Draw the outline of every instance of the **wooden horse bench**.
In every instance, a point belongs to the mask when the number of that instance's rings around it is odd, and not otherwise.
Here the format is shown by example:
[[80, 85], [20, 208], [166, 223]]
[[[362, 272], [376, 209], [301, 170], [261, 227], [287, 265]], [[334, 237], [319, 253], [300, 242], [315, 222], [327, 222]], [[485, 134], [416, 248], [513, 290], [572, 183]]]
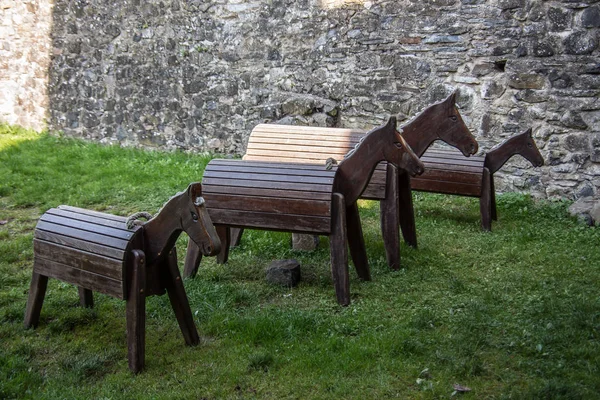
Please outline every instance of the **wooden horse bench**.
[[481, 226], [483, 230], [491, 231], [491, 221], [497, 219], [494, 184], [493, 175], [500, 168], [513, 156], [518, 154], [524, 157], [537, 167], [543, 165], [544, 161], [532, 136], [532, 130], [529, 129], [523, 133], [510, 138], [483, 156], [474, 156], [467, 158], [455, 150], [438, 149], [428, 149], [421, 158], [425, 165], [426, 169], [425, 173], [410, 180], [412, 190], [476, 197], [480, 199]]
[[[327, 170], [323, 164], [284, 163], [242, 160], [212, 160], [206, 167], [202, 182], [204, 195], [210, 216], [221, 238], [222, 246], [219, 261], [226, 262], [229, 249], [229, 227], [277, 230], [326, 235], [330, 238], [331, 269], [338, 302], [343, 306], [350, 303], [348, 269], [347, 244], [360, 278], [369, 280], [370, 276], [356, 201], [365, 188], [377, 164], [384, 160], [412, 175], [422, 172], [422, 164], [396, 130], [396, 119], [391, 117], [388, 123], [364, 135], [363, 140], [339, 165]], [[192, 276], [196, 274], [201, 258], [196, 247], [189, 243], [184, 276]]]
[[24, 322], [25, 327], [34, 327], [38, 325], [49, 276], [78, 286], [81, 305], [93, 307], [93, 291], [103, 293], [126, 301], [127, 336], [129, 368], [136, 373], [144, 367], [145, 355], [145, 297], [167, 293], [187, 345], [197, 345], [199, 340], [178, 268], [174, 244], [180, 233], [185, 230], [203, 254], [210, 255], [220, 252], [220, 242], [205, 207], [200, 184], [191, 184], [186, 192], [179, 193], [168, 201], [157, 215], [145, 224], [128, 227], [127, 218], [68, 206], [60, 206], [47, 211], [40, 219], [34, 232], [34, 265]]
[[[362, 130], [265, 124], [259, 124], [252, 130], [243, 160], [303, 163], [323, 165], [329, 157], [340, 161], [344, 155], [358, 144], [365, 134]], [[400, 223], [405, 240], [411, 245], [416, 247], [417, 243], [409, 176], [383, 161], [376, 168], [361, 198], [376, 200], [380, 201], [382, 235], [384, 240], [388, 265], [393, 269], [400, 268], [399, 237], [398, 224]], [[456, 92], [444, 100], [430, 106], [402, 126], [402, 136], [417, 156], [421, 157], [426, 150], [434, 141], [439, 140], [457, 148], [466, 156], [477, 152], [478, 144], [465, 125], [455, 104]], [[231, 242], [236, 245], [242, 234], [242, 230], [233, 228]]]

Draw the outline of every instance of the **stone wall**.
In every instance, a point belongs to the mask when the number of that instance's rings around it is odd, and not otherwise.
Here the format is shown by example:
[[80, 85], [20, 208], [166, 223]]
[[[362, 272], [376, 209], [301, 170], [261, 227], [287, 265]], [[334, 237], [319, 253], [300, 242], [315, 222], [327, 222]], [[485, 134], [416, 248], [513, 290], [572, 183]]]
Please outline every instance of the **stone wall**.
[[51, 46], [50, 33], [52, 21], [51, 2], [47, 0], [0, 0], [0, 121], [40, 130], [45, 129], [48, 106], [48, 69], [50, 58], [49, 51]]
[[54, 0], [53, 59], [50, 70], [50, 126], [69, 135], [129, 145], [214, 151], [243, 154], [249, 132], [257, 123], [276, 121], [289, 123], [368, 128], [383, 122], [391, 113], [407, 119], [426, 106], [458, 88], [461, 112], [485, 151], [506, 138], [531, 126], [547, 165], [535, 170], [519, 157], [503, 168], [496, 186], [501, 190], [529, 191], [539, 197], [600, 198], [600, 53], [599, 46], [600, 6], [597, 1], [485, 0], [405, 0], [383, 1], [339, 0], [202, 0], [70, 0]]

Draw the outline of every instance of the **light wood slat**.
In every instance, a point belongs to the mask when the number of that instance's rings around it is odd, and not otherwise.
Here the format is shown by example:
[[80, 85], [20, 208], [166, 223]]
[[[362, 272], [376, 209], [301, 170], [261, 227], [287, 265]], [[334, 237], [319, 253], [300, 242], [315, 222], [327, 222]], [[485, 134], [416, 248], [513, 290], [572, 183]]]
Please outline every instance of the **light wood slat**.
[[292, 190], [264, 189], [264, 188], [232, 186], [205, 185], [203, 188], [203, 195], [204, 197], [216, 194], [224, 194], [245, 195], [287, 199], [305, 199], [310, 198], [317, 201], [331, 201], [331, 192], [308, 192]]
[[[238, 160], [214, 159], [207, 165], [207, 169], [216, 165], [221, 166], [229, 166], [233, 168], [239, 168], [244, 166], [251, 167], [255, 167], [274, 168], [283, 170], [286, 169], [298, 170], [315, 171], [326, 171], [324, 162], [322, 163], [308, 163], [286, 162], [262, 160], [264, 159], [254, 161], [246, 160]], [[337, 167], [333, 166], [332, 170]]]
[[258, 229], [277, 230], [289, 232], [299, 232], [321, 234], [329, 234], [331, 227], [331, 219], [323, 217], [316, 217], [296, 215], [289, 215], [262, 213], [245, 211], [231, 210], [208, 209], [211, 219], [215, 225], [225, 225], [235, 227], [254, 228]]
[[331, 201], [318, 201], [302, 199], [278, 199], [274, 201], [273, 197], [240, 196], [231, 194], [225, 195], [212, 194], [204, 196], [208, 209], [231, 209], [243, 211], [247, 211], [266, 212], [278, 214], [289, 214], [319, 216], [324, 216], [329, 217], [331, 212], [330, 207]]
[[63, 216], [59, 216], [46, 213], [39, 219], [42, 221], [68, 227], [79, 229], [79, 230], [86, 231], [100, 235], [103, 235], [124, 240], [128, 240], [133, 236], [134, 232], [120, 229], [113, 228], [70, 218]]
[[60, 205], [58, 208], [62, 210], [66, 210], [86, 215], [95, 216], [101, 218], [108, 219], [116, 221], [122, 221], [124, 224], [128, 217], [119, 216], [105, 213], [101, 212], [74, 207], [65, 205]]
[[299, 134], [330, 136], [337, 137], [351, 135], [364, 135], [366, 131], [355, 129], [340, 128], [320, 127], [313, 127], [293, 125], [263, 124], [259, 124], [252, 130], [251, 135], [256, 133], [263, 132], [267, 133], [274, 132], [280, 132], [282, 131]]
[[79, 221], [88, 222], [102, 226], [113, 228], [132, 233], [134, 231], [127, 229], [126, 222], [125, 220], [121, 221], [117, 221], [115, 220], [102, 218], [95, 216], [78, 213], [69, 210], [54, 208], [47, 211], [46, 214], [53, 215], [60, 217], [68, 218]]
[[119, 259], [111, 258], [69, 247], [63, 246], [59, 244], [45, 241], [38, 239], [34, 239], [33, 243], [36, 257], [39, 257], [53, 260], [77, 269], [80, 269], [99, 274], [104, 275], [117, 280], [126, 280], [123, 275], [124, 269], [124, 263], [123, 259]]
[[91, 290], [113, 296], [120, 299], [125, 299], [125, 281], [116, 280], [84, 270], [73, 268], [70, 266], [37, 256], [34, 261], [34, 271], [42, 275], [54, 278], [76, 285], [82, 286]]
[[449, 194], [456, 194], [475, 197], [480, 197], [481, 193], [481, 185], [472, 185], [461, 183], [443, 181], [421, 180], [412, 177], [411, 182], [411, 186], [412, 190]]
[[67, 236], [118, 249], [123, 250], [127, 248], [128, 241], [94, 233], [70, 227], [55, 224], [44, 221], [39, 221], [35, 229]]
[[204, 178], [202, 182], [203, 186], [203, 191], [205, 186], [209, 186], [213, 185], [218, 186], [245, 187], [254, 187], [266, 189], [292, 190], [310, 192], [318, 192], [331, 194], [332, 186], [330, 185], [305, 184], [281, 182], [265, 181], [251, 181], [235, 179], [211, 178]]
[[79, 239], [58, 234], [52, 232], [48, 232], [36, 229], [34, 233], [34, 237], [42, 240], [63, 245], [69, 247], [116, 259], [123, 259], [125, 256], [124, 248], [120, 249], [106, 246], [102, 244], [98, 244]]
[[333, 154], [327, 153], [319, 153], [315, 151], [311, 152], [301, 151], [288, 152], [284, 152], [272, 150], [259, 150], [247, 149], [246, 156], [276, 157], [281, 157], [282, 153], [286, 155], [280, 159], [285, 159], [285, 158], [293, 160], [296, 159], [313, 159], [318, 158], [317, 155], [318, 155], [324, 159], [331, 157], [335, 158], [335, 156], [342, 158], [346, 153]]
[[254, 145], [263, 146], [269, 145], [276, 146], [281, 146], [282, 148], [286, 148], [299, 146], [310, 147], [315, 147], [330, 148], [335, 150], [347, 148], [348, 150], [354, 147], [355, 142], [347, 139], [336, 141], [323, 141], [322, 139], [316, 138], [290, 137], [289, 135], [279, 135], [275, 136], [263, 137], [257, 136], [252, 138], [252, 141], [248, 143], [248, 146]]

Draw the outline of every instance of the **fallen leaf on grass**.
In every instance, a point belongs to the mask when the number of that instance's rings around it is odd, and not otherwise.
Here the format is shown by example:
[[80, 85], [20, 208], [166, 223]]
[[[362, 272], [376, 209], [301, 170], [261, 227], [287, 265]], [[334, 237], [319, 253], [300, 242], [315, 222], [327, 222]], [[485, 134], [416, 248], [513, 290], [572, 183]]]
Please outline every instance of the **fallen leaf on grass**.
[[454, 384], [453, 386], [455, 391], [460, 392], [467, 392], [471, 391], [471, 388], [464, 386], [463, 386], [459, 384]]

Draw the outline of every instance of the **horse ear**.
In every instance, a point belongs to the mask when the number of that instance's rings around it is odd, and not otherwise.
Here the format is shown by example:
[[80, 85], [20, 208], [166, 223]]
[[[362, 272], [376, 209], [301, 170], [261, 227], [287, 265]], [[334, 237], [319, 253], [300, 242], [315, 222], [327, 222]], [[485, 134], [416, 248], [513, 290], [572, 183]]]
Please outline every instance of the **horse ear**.
[[397, 124], [397, 120], [396, 116], [390, 116], [386, 125], [386, 128], [390, 129], [394, 129], [395, 130]]
[[458, 91], [459, 90], [454, 90], [452, 94], [446, 99], [446, 102], [450, 102], [452, 104], [456, 104], [456, 99]]
[[188, 187], [187, 192], [190, 198], [195, 200], [196, 198], [201, 196], [202, 194], [202, 187], [201, 183], [197, 182], [195, 183], [191, 183]]
[[532, 138], [532, 128], [530, 128], [524, 133], [527, 135], [531, 138]]

